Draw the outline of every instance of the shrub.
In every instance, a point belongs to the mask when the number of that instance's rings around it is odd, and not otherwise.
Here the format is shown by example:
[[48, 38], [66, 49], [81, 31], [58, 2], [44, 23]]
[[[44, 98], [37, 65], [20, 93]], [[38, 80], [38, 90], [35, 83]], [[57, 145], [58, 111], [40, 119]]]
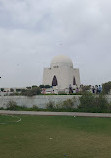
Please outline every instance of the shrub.
[[10, 93], [9, 96], [20, 96], [21, 94], [17, 92], [13, 92], [15, 93]]
[[32, 95], [39, 95], [41, 92], [39, 87], [33, 87], [31, 91]]
[[50, 110], [55, 108], [55, 103], [53, 101], [49, 101], [46, 106], [48, 110], [49, 108]]
[[86, 93], [82, 95], [80, 99], [80, 103], [79, 108], [80, 109], [85, 112], [107, 112], [108, 110], [108, 102], [104, 95], [100, 94], [101, 95], [94, 95], [90, 93]]
[[35, 110], [39, 110], [38, 106], [37, 105], [33, 105], [32, 109]]
[[36, 86], [32, 86], [32, 89], [27, 89], [22, 91], [21, 94], [21, 95], [30, 96], [31, 97], [32, 96], [41, 94], [40, 88]]
[[63, 91], [59, 91], [58, 94], [59, 95], [68, 95]]
[[16, 110], [17, 106], [18, 107], [16, 102], [14, 101], [9, 101], [7, 104], [7, 110]]
[[72, 99], [68, 99], [64, 101], [63, 100], [62, 107], [62, 108], [67, 109], [72, 109], [74, 104]]
[[93, 107], [95, 103], [95, 99], [94, 95], [88, 92], [85, 93], [81, 96], [80, 101], [79, 109], [82, 109], [87, 110], [93, 108]]
[[81, 89], [83, 93], [84, 92], [90, 91], [91, 87], [91, 85], [81, 85]]
[[95, 105], [93, 106], [97, 106], [96, 107], [99, 113], [100, 112], [108, 111], [108, 102], [105, 96], [101, 94], [98, 96], [96, 96], [95, 101]]
[[33, 87], [26, 87], [26, 89], [31, 89]]

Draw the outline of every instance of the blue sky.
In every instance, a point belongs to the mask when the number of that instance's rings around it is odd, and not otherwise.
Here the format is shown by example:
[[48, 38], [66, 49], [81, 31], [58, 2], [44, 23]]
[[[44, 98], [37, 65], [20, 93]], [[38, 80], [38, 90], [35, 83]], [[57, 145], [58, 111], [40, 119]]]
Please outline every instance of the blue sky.
[[33, 85], [38, 85], [42, 83], [43, 67], [49, 67], [52, 59], [55, 55], [63, 54], [70, 57], [74, 63], [74, 67], [80, 68], [81, 84], [90, 84], [94, 85], [103, 83], [111, 80], [111, 43], [111, 10], [110, 8], [111, 4], [111, 0], [95, 0], [91, 1], [87, 0], [25, 0], [0, 0], [0, 74], [2, 78], [0, 80], [0, 87], [21, 87]]

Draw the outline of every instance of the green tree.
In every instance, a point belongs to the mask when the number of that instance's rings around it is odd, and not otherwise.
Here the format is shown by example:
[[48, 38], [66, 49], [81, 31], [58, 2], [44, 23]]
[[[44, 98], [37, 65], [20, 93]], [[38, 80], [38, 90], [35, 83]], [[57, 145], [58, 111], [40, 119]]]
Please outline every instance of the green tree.
[[10, 88], [10, 92], [14, 92], [14, 89], [12, 88]]
[[31, 87], [26, 87], [27, 89], [31, 89]]
[[45, 85], [44, 88], [50, 88], [52, 86], [48, 85]]
[[45, 87], [44, 85], [40, 85], [39, 88], [41, 88], [41, 89]]
[[35, 86], [34, 84], [32, 87], [33, 90], [33, 88], [37, 88], [36, 84]]
[[111, 86], [111, 81], [108, 82], [103, 84], [102, 85], [102, 90], [104, 94], [108, 94], [110, 92]]
[[4, 90], [4, 88], [1, 88], [2, 93]]
[[21, 92], [23, 90], [21, 89], [16, 89], [16, 92]]
[[42, 90], [42, 88], [50, 88], [52, 86], [48, 85], [41, 85], [39, 86]]
[[39, 87], [35, 86], [34, 85], [32, 89], [29, 89], [22, 93], [24, 95], [28, 96], [32, 96], [41, 94], [41, 91]]
[[31, 91], [33, 95], [39, 95], [41, 92], [39, 87], [33, 87]]

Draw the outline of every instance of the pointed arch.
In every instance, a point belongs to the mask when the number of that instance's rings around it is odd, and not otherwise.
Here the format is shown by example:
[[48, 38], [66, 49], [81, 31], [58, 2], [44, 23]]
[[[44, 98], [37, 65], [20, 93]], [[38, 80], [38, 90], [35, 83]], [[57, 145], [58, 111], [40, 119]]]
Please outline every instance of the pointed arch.
[[58, 84], [56, 76], [54, 75], [52, 82], [52, 86], [57, 86]]
[[73, 85], [76, 85], [76, 80], [74, 76], [73, 81]]

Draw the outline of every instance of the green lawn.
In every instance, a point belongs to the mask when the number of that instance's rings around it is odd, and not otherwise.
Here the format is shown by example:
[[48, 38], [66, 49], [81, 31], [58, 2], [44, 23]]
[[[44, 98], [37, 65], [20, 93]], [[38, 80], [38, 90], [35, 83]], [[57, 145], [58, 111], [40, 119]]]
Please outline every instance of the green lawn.
[[0, 158], [111, 158], [111, 118], [93, 118], [77, 117], [55, 116], [19, 116], [23, 120], [17, 124], [11, 121], [17, 121], [18, 118], [14, 118], [10, 116], [0, 116], [0, 122], [7, 122], [7, 124], [0, 124]]

